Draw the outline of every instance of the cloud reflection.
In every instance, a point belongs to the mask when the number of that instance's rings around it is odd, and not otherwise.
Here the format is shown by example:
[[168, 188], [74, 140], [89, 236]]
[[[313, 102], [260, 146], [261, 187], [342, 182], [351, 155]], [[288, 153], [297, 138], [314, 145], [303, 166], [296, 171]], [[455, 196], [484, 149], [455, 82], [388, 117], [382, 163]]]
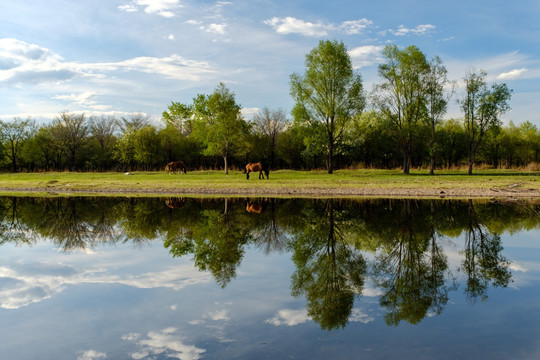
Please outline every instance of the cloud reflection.
[[76, 285], [88, 283], [111, 284], [120, 284], [138, 288], [153, 288], [164, 287], [179, 290], [187, 286], [210, 282], [212, 278], [209, 273], [201, 272], [190, 265], [184, 265], [172, 266], [162, 271], [123, 276], [108, 274], [107, 269], [99, 268], [80, 270], [67, 265], [49, 264], [38, 264], [29, 265], [19, 264], [10, 267], [6, 266], [0, 267], [0, 308], [9, 309], [16, 309], [48, 299], [61, 292], [69, 285]]
[[161, 356], [183, 360], [191, 360], [200, 359], [200, 354], [201, 354], [207, 351], [192, 345], [184, 344], [184, 338], [177, 334], [178, 328], [170, 327], [159, 331], [149, 331], [145, 339], [140, 334], [132, 333], [122, 336], [122, 340], [135, 342], [139, 349], [138, 351], [130, 354], [132, 359], [143, 359], [152, 356]]
[[288, 326], [293, 326], [301, 324], [311, 320], [307, 313], [306, 309], [295, 310], [291, 309], [280, 309], [274, 317], [265, 321], [267, 323], [277, 326], [285, 325]]

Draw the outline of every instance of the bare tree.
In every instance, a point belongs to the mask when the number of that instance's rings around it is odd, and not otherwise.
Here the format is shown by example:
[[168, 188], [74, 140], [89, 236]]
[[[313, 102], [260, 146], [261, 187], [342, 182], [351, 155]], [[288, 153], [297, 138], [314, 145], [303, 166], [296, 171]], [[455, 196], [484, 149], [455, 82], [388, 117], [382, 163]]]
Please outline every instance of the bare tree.
[[129, 116], [122, 116], [117, 122], [118, 125], [122, 133], [129, 129], [136, 131], [148, 125], [149, 125], [149, 116], [143, 113], [136, 113]]
[[255, 127], [255, 131], [263, 135], [269, 141], [270, 164], [270, 168], [274, 167], [277, 138], [285, 128], [287, 124], [286, 113], [281, 109], [271, 110], [265, 106], [260, 112], [254, 115], [253, 120]]
[[64, 112], [61, 112], [59, 116], [53, 121], [53, 136], [64, 149], [68, 156], [68, 167], [71, 172], [75, 165], [76, 157], [80, 150], [88, 141], [89, 127], [87, 123], [87, 119], [85, 114], [76, 114]]

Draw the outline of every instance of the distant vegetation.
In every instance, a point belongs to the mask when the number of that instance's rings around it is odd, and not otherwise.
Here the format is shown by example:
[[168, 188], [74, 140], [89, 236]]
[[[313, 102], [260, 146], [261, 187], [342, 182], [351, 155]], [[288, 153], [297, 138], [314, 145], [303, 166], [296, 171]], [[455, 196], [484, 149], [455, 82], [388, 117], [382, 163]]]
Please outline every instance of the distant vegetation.
[[[251, 119], [244, 119], [234, 94], [221, 82], [210, 95], [198, 94], [190, 105], [173, 101], [163, 114], [161, 124], [152, 123], [146, 115], [138, 114], [126, 117], [94, 116], [78, 113], [61, 112], [50, 124], [37, 125], [31, 118], [0, 122], [0, 169], [6, 171], [105, 171], [162, 170], [169, 161], [182, 160], [189, 169], [220, 169], [239, 168], [251, 161], [266, 161], [272, 169], [327, 169], [330, 174], [335, 169], [355, 167], [389, 169], [401, 168], [405, 174], [412, 168], [444, 169], [468, 166], [470, 173], [474, 164], [482, 164], [492, 168], [535, 167], [539, 160], [540, 130], [530, 122], [502, 124], [499, 117], [508, 110], [512, 91], [504, 84], [487, 84], [485, 72], [464, 74], [465, 93], [458, 96], [454, 91], [456, 83], [447, 79], [445, 66], [437, 56], [429, 61], [415, 45], [402, 49], [388, 45], [383, 52], [384, 62], [379, 65], [380, 83], [376, 84], [372, 93], [364, 94], [360, 73], [353, 69], [344, 44], [336, 41], [322, 41], [306, 57], [306, 73], [291, 75], [291, 94], [297, 103], [289, 120], [284, 110], [264, 108]], [[449, 101], [458, 101], [463, 114], [462, 118], [444, 119]]]

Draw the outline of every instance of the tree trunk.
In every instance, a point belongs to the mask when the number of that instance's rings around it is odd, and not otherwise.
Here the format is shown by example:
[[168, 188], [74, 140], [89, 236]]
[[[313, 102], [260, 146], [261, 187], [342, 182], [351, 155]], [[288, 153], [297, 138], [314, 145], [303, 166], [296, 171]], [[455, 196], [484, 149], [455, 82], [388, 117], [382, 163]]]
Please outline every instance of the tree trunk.
[[409, 167], [410, 161], [410, 157], [407, 151], [405, 150], [404, 149], [403, 158], [403, 173], [405, 174], [409, 174], [410, 172], [410, 165]]
[[228, 175], [228, 159], [227, 155], [224, 155], [223, 157], [224, 161], [225, 175]]
[[327, 164], [328, 174], [333, 174], [333, 144], [330, 144], [329, 147], [327, 158]]
[[472, 175], [473, 167], [474, 160], [473, 157], [469, 156], [468, 163], [469, 167], [468, 165], [468, 175]]

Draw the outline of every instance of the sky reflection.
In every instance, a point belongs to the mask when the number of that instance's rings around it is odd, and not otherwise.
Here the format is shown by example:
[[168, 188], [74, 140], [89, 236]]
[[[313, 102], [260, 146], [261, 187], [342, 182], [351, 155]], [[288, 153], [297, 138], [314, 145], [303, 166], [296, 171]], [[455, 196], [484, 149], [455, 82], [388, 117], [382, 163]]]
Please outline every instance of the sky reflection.
[[[4, 241], [0, 248], [0, 345], [7, 358], [34, 359], [41, 354], [57, 359], [110, 359], [299, 358], [391, 358], [398, 354], [403, 359], [442, 358], [534, 358], [539, 355], [540, 307], [536, 300], [540, 294], [540, 247], [538, 226], [531, 228], [531, 218], [527, 218], [528, 229], [493, 232], [495, 225], [486, 215], [492, 211], [481, 204], [474, 206], [479, 226], [449, 237], [451, 225], [434, 227], [438, 236], [433, 237], [428, 222], [418, 217], [431, 215], [429, 203], [425, 215], [423, 203], [413, 203], [413, 223], [406, 211], [410, 205], [393, 200], [393, 212], [386, 215], [371, 204], [312, 202], [274, 204], [275, 212], [244, 216], [245, 206], [241, 201], [229, 203], [225, 216], [222, 202], [188, 204], [186, 209], [168, 213], [165, 225], [155, 226], [150, 232], [142, 223], [132, 222], [129, 229], [138, 242], [125, 241], [127, 233], [118, 233], [120, 241], [99, 242], [79, 251], [64, 237], [40, 237], [40, 241]], [[272, 222], [287, 239], [266, 238], [280, 245], [275, 249], [248, 232], [238, 231], [237, 224], [245, 223], [247, 218], [258, 234]], [[460, 206], [470, 214], [470, 204], [439, 203], [439, 216], [450, 207], [454, 218], [460, 218]], [[199, 229], [209, 218], [218, 223], [209, 225], [217, 234]], [[159, 201], [140, 201], [137, 206], [165, 206]], [[497, 280], [486, 275], [486, 271], [501, 275]], [[370, 220], [370, 214], [375, 214], [383, 224]], [[401, 224], [413, 224], [405, 233]], [[279, 214], [284, 207], [296, 211]], [[384, 215], [398, 225], [385, 223]], [[463, 217], [462, 224], [472, 224], [467, 217]], [[235, 233], [222, 232], [228, 225]], [[420, 287], [411, 289], [408, 280]], [[505, 280], [510, 273], [509, 283], [495, 282]], [[30, 232], [46, 232], [35, 227]], [[466, 254], [475, 250], [475, 257]]]

